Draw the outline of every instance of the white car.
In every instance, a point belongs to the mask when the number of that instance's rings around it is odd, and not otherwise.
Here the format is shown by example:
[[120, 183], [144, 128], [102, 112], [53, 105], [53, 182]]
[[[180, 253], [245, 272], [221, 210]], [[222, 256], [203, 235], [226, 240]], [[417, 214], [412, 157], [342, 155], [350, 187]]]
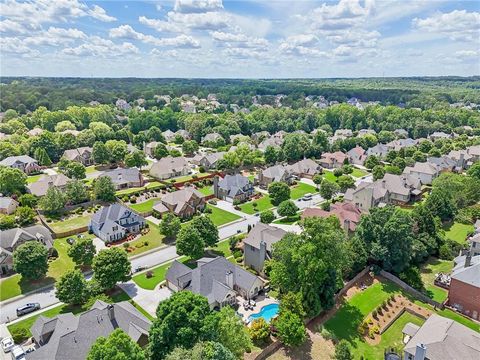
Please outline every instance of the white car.
[[7, 337], [1, 340], [1, 345], [4, 352], [7, 353], [12, 350], [12, 349], [15, 345], [13, 340], [11, 337]]
[[21, 346], [17, 345], [11, 350], [11, 356], [12, 360], [24, 360], [26, 359], [26, 355], [25, 352]]

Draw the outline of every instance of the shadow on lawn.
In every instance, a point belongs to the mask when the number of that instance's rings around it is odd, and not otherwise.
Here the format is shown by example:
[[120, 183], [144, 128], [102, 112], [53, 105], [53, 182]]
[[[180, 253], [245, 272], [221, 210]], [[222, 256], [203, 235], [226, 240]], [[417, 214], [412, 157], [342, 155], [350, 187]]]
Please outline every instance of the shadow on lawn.
[[21, 290], [21, 294], [25, 294], [27, 292], [33, 291], [36, 289], [38, 289], [51, 284], [55, 283], [55, 279], [51, 276], [47, 276], [42, 278], [38, 280], [31, 280], [25, 279], [22, 277], [18, 283], [19, 286]]
[[325, 323], [324, 328], [332, 335], [339, 340], [344, 339], [349, 342], [353, 344], [354, 340], [362, 338], [358, 333], [357, 329], [363, 320], [364, 317], [357, 307], [352, 305], [348, 303], [343, 304], [341, 308], [334, 317]]

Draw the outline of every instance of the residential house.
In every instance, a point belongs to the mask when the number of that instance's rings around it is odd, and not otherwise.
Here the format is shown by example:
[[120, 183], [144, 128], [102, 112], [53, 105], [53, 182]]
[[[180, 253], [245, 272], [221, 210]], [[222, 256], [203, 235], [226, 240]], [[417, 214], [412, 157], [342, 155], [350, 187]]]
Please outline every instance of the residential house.
[[338, 138], [346, 138], [353, 137], [353, 133], [352, 130], [348, 129], [339, 129], [335, 131], [334, 136]]
[[389, 151], [394, 150], [394, 151], [398, 151], [403, 148], [407, 148], [415, 146], [418, 144], [418, 140], [416, 140], [409, 138], [405, 138], [407, 139], [400, 139], [394, 140], [386, 144], [387, 147]]
[[118, 169], [107, 170], [101, 173], [98, 177], [105, 176], [110, 178], [116, 190], [119, 190], [134, 187], [140, 187], [144, 186], [144, 180], [142, 175], [138, 168], [116, 168]]
[[99, 337], [107, 337], [116, 329], [121, 329], [129, 336], [132, 341], [141, 347], [145, 347], [148, 343], [149, 330], [152, 324], [146, 317], [127, 301], [110, 304], [97, 300], [89, 310], [77, 316], [71, 313], [60, 314], [50, 318], [40, 315], [31, 327], [31, 333], [37, 349], [26, 356], [26, 360], [86, 360], [92, 346]]
[[233, 144], [237, 139], [238, 141], [239, 142], [250, 139], [249, 138], [249, 137], [242, 134], [234, 134], [229, 136], [230, 143], [232, 143]]
[[145, 144], [144, 145], [143, 150], [145, 154], [146, 155], [153, 158], [155, 153], [155, 150], [158, 144], [161, 142], [153, 141]]
[[408, 322], [402, 331], [408, 341], [404, 348], [404, 360], [477, 360], [480, 356], [480, 335], [473, 330], [451, 319], [440, 316], [434, 313], [420, 326]]
[[63, 174], [60, 173], [55, 175], [42, 175], [38, 181], [31, 183], [27, 185], [28, 192], [32, 194], [40, 197], [46, 195], [49, 188], [54, 187], [62, 191], [66, 188], [67, 184], [72, 180]]
[[473, 163], [473, 156], [469, 154], [468, 150], [452, 150], [448, 155], [448, 157], [454, 161], [455, 161], [455, 170], [461, 172], [465, 169], [468, 169]]
[[264, 150], [269, 146], [276, 148], [281, 147], [283, 143], [283, 138], [277, 137], [266, 137], [262, 142], [258, 144], [258, 149], [262, 151], [266, 151]]
[[457, 162], [446, 155], [444, 155], [440, 157], [429, 157], [427, 158], [427, 162], [436, 166], [440, 172], [448, 171], [452, 171], [456, 168], [457, 164]]
[[394, 133], [397, 137], [398, 138], [408, 138], [409, 134], [407, 130], [403, 129], [397, 129], [393, 131], [395, 132]]
[[194, 164], [202, 167], [206, 170], [209, 170], [217, 167], [217, 164], [219, 160], [223, 159], [225, 152], [216, 152], [214, 153], [201, 153], [194, 156], [191, 161]]
[[355, 204], [349, 203], [341, 202], [343, 203], [335, 203], [331, 204], [329, 212], [318, 208], [307, 208], [303, 211], [301, 215], [302, 219], [310, 217], [320, 217], [325, 218], [331, 216], [335, 216], [339, 219], [341, 227], [348, 233], [353, 233], [361, 218], [362, 212]]
[[[467, 239], [467, 243], [468, 242], [470, 246], [470, 250], [472, 254], [472, 256], [480, 255], [480, 225], [475, 229], [475, 233]], [[476, 221], [480, 224], [480, 219]]]
[[265, 260], [272, 260], [272, 245], [281, 240], [287, 233], [285, 230], [258, 222], [251, 230], [243, 241], [244, 251], [244, 264], [260, 273], [263, 273]]
[[184, 157], [175, 157], [167, 156], [154, 163], [149, 171], [150, 175], [160, 180], [164, 180], [169, 179], [174, 177], [185, 176], [191, 172], [191, 168], [187, 161]]
[[373, 129], [362, 129], [358, 131], [357, 137], [363, 137], [367, 135], [375, 135], [377, 134], [375, 130]]
[[385, 159], [387, 155], [389, 150], [388, 146], [384, 144], [378, 143], [378, 144], [366, 150], [365, 155], [367, 158], [372, 155], [377, 157], [380, 159]]
[[422, 185], [431, 185], [434, 179], [440, 174], [440, 170], [437, 165], [427, 162], [422, 163], [420, 162], [416, 162], [413, 167], [405, 167], [403, 174], [409, 175], [409, 176], [417, 178], [421, 181]]
[[227, 175], [221, 180], [216, 176], [214, 179], [214, 185], [213, 185], [215, 197], [222, 200], [226, 200], [231, 202], [238, 201], [245, 201], [252, 197], [254, 192], [254, 188], [253, 185], [248, 178], [239, 174], [233, 175]]
[[132, 210], [118, 203], [115, 203], [111, 205], [103, 207], [92, 216], [89, 226], [89, 230], [106, 243], [117, 241], [122, 239], [129, 234], [137, 234], [144, 228], [146, 223], [145, 219]]
[[453, 307], [458, 311], [476, 320], [480, 320], [480, 255], [473, 256], [473, 252], [469, 251], [465, 254], [454, 259], [455, 266], [452, 271], [448, 299], [448, 304]]
[[313, 178], [314, 175], [321, 172], [321, 166], [317, 163], [311, 159], [303, 159], [291, 165], [288, 165], [285, 167], [286, 171], [294, 175], [298, 178]]
[[153, 210], [161, 215], [168, 213], [172, 213], [181, 218], [189, 218], [193, 216], [199, 211], [203, 211], [206, 205], [205, 196], [197, 190], [192, 187], [186, 187], [184, 189], [169, 193], [165, 195], [153, 206]]
[[30, 241], [37, 241], [44, 245], [49, 250], [53, 245], [53, 239], [51, 233], [45, 226], [39, 225], [34, 225], [23, 228], [16, 228], [0, 231], [0, 273], [5, 274], [13, 270], [13, 252], [21, 245]]
[[471, 159], [472, 163], [478, 161], [480, 161], [480, 145], [475, 145], [477, 146], [472, 146], [468, 148], [467, 149], [467, 150], [469, 154], [472, 158]]
[[211, 309], [219, 309], [225, 306], [237, 304], [236, 296], [240, 296], [246, 299], [250, 299], [254, 298], [263, 290], [264, 284], [263, 280], [239, 266], [232, 263], [223, 257], [218, 257], [214, 258], [202, 258], [197, 261], [197, 267], [192, 269], [177, 260], [174, 261], [168, 270], [165, 277], [168, 288], [175, 292], [184, 290], [199, 294], [207, 298], [209, 304]]
[[223, 140], [223, 137], [218, 133], [217, 133], [213, 132], [215, 133], [210, 133], [202, 137], [201, 141], [202, 143], [211, 142], [216, 142], [221, 139]]
[[255, 183], [264, 188], [267, 188], [270, 183], [274, 182], [284, 182], [290, 185], [294, 180], [292, 175], [291, 169], [286, 167], [282, 165], [274, 165], [263, 170], [256, 175], [255, 179]]
[[338, 151], [337, 152], [331, 153], [323, 153], [321, 156], [320, 161], [320, 165], [325, 168], [329, 169], [333, 169], [342, 167], [346, 161], [344, 160], [348, 160], [348, 156], [342, 152]]
[[4, 160], [0, 161], [0, 165], [3, 166], [19, 169], [20, 170], [28, 175], [29, 174], [40, 171], [40, 167], [37, 161], [31, 157], [27, 155], [22, 155], [18, 156], [11, 156], [4, 159]]
[[85, 166], [89, 166], [93, 164], [94, 160], [92, 156], [93, 149], [90, 147], [81, 147], [75, 149], [65, 150], [63, 157], [64, 158], [71, 161], [75, 161], [80, 163], [84, 165]]
[[18, 202], [10, 197], [6, 197], [0, 196], [0, 214], [4, 214], [9, 215], [14, 213], [19, 204]]
[[355, 204], [361, 211], [368, 211], [371, 207], [383, 206], [387, 204], [405, 204], [418, 198], [421, 194], [421, 182], [416, 178], [411, 177], [407, 175], [401, 175], [385, 174], [384, 178], [371, 183], [365, 182], [361, 182], [356, 189], [348, 189], [344, 197], [345, 201]]
[[163, 132], [162, 133], [162, 134], [166, 142], [169, 143], [174, 141], [176, 134], [172, 131], [169, 129]]
[[182, 111], [188, 113], [196, 113], [196, 108], [195, 104], [191, 101], [186, 101], [181, 103]]
[[131, 107], [129, 103], [126, 100], [122, 99], [117, 99], [115, 105], [119, 110], [122, 110], [127, 111], [131, 109]]
[[255, 133], [251, 135], [251, 137], [254, 141], [259, 142], [257, 141], [263, 140], [267, 138], [270, 138], [270, 133], [267, 131], [262, 131]]
[[186, 141], [191, 139], [190, 133], [186, 130], [182, 129], [180, 129], [174, 134], [180, 136]]
[[284, 138], [287, 134], [287, 132], [282, 130], [278, 131], [271, 136], [272, 138], [277, 139], [283, 140]]
[[431, 134], [430, 133], [429, 138], [430, 140], [435, 141], [442, 139], [450, 139], [453, 137], [452, 134], [448, 134], [444, 132], [435, 132]]
[[41, 135], [44, 131], [44, 130], [38, 127], [36, 127], [30, 130], [26, 133], [29, 137], [32, 137]]
[[366, 152], [362, 147], [358, 146], [354, 147], [356, 148], [353, 148], [347, 152], [348, 157], [351, 164], [360, 165], [364, 166], [363, 165], [367, 157]]

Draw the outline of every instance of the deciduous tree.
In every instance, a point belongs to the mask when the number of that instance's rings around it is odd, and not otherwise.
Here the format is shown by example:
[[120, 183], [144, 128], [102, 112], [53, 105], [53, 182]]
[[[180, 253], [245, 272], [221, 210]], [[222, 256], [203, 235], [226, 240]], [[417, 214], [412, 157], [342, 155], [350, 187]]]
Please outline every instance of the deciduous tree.
[[75, 241], [73, 245], [68, 249], [68, 256], [79, 266], [89, 266], [92, 264], [94, 257], [96, 253], [96, 248], [94, 244], [92, 239], [84, 238]]
[[83, 274], [79, 270], [75, 269], [67, 272], [56, 282], [55, 286], [56, 290], [55, 295], [60, 301], [70, 305], [78, 305], [84, 303], [88, 297], [87, 283]]
[[147, 358], [142, 348], [129, 337], [122, 329], [118, 328], [111, 333], [108, 337], [99, 337], [92, 346], [87, 357], [87, 360], [146, 360]]
[[270, 197], [271, 203], [276, 206], [277, 206], [283, 201], [290, 199], [290, 190], [289, 186], [285, 183], [283, 182], [273, 182], [269, 185], [268, 190], [268, 192]]
[[92, 266], [94, 273], [93, 279], [98, 283], [101, 288], [106, 290], [112, 288], [120, 281], [126, 281], [131, 270], [131, 265], [126, 252], [122, 248], [116, 247], [111, 247], [113, 248], [100, 250], [93, 260]]
[[29, 241], [19, 246], [13, 253], [13, 269], [23, 277], [27, 279], [39, 279], [45, 276], [48, 270], [48, 249], [38, 241]]
[[169, 213], [163, 215], [162, 220], [159, 225], [159, 229], [161, 234], [165, 236], [166, 238], [171, 240], [176, 238], [177, 235], [181, 228], [181, 222], [179, 218], [173, 214]]

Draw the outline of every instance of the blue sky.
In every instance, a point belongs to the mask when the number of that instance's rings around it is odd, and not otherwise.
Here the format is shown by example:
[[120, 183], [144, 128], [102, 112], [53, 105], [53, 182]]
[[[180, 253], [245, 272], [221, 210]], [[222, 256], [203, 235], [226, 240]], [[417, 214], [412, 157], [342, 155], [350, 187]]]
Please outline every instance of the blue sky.
[[287, 0], [261, 1], [192, 0], [158, 1], [0, 0], [0, 75], [127, 77], [208, 77], [255, 78], [336, 77], [470, 75], [480, 75], [480, 1], [453, 1], [431, 0], [424, 1], [362, 0], [312, 1]]

